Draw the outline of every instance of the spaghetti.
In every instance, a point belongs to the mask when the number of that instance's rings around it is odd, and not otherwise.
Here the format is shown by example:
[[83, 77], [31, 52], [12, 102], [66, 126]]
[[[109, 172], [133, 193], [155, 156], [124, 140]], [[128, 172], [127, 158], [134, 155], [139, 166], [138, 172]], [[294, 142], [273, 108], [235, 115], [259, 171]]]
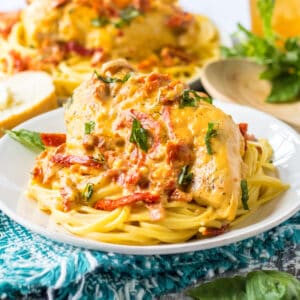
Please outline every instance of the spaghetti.
[[59, 143], [52, 143], [37, 159], [27, 194], [38, 202], [41, 209], [50, 213], [52, 218], [73, 234], [98, 241], [121, 244], [146, 245], [183, 242], [195, 238], [203, 238], [224, 233], [230, 226], [289, 188], [275, 176], [276, 170], [271, 161], [272, 149], [266, 140], [256, 140], [247, 134], [247, 124], [236, 125], [231, 117], [212, 105], [206, 95], [188, 89], [186, 85], [178, 81], [171, 80], [169, 76], [156, 73], [148, 75], [137, 73], [123, 59], [104, 64], [101, 70], [85, 81], [75, 91], [72, 98], [65, 108], [65, 118], [67, 129], [66, 139], [61, 138]]
[[48, 71], [52, 75], [56, 88], [59, 97], [69, 97], [73, 91], [88, 75], [95, 67], [99, 67], [105, 61], [118, 58], [125, 58], [141, 72], [156, 71], [169, 74], [174, 78], [186, 81], [192, 81], [199, 73], [200, 68], [208, 61], [218, 57], [218, 33], [215, 27], [208, 18], [183, 12], [176, 1], [160, 1], [156, 0], [138, 1], [129, 1], [123, 0], [107, 1], [99, 0], [95, 1], [81, 0], [58, 1], [52, 0], [34, 0], [23, 11], [19, 21], [13, 26], [9, 21], [0, 42], [0, 69], [5, 75], [29, 69]]

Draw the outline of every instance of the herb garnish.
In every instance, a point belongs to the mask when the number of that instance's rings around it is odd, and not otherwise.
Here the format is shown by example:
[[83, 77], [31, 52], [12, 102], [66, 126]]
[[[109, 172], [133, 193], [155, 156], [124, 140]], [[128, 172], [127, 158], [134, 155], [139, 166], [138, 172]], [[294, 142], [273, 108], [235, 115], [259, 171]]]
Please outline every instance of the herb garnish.
[[216, 279], [210, 282], [202, 284], [199, 286], [188, 291], [188, 295], [195, 299], [213, 300], [217, 299], [230, 300], [236, 299], [241, 300], [268, 299], [276, 300], [283, 299], [287, 300], [298, 299], [300, 298], [300, 281], [295, 277], [288, 273], [272, 270], [257, 270], [249, 273], [245, 276], [238, 276]]
[[93, 194], [94, 190], [94, 185], [91, 183], [87, 183], [82, 193], [83, 198], [87, 201], [89, 201], [91, 198]]
[[91, 24], [95, 27], [102, 27], [110, 23], [109, 19], [108, 18], [99, 16], [100, 17], [95, 18], [91, 20]]
[[126, 8], [120, 12], [120, 20], [119, 20], [116, 22], [114, 24], [116, 28], [121, 28], [125, 26], [126, 25], [130, 24], [132, 20], [141, 15], [141, 12], [135, 8], [133, 7], [128, 7]]
[[19, 130], [4, 130], [4, 132], [8, 134], [10, 137], [23, 145], [32, 151], [39, 153], [44, 150], [46, 149], [41, 139], [40, 134], [39, 132], [31, 131], [25, 129], [21, 129]]
[[211, 155], [213, 154], [211, 143], [211, 138], [216, 137], [217, 135], [217, 129], [214, 128], [215, 124], [216, 123], [210, 122], [208, 124], [208, 128], [207, 132], [205, 136], [205, 142], [208, 154]]
[[248, 185], [246, 180], [244, 179], [242, 179], [240, 184], [241, 188], [242, 194], [241, 198], [243, 207], [245, 210], [249, 210], [248, 203], [249, 196], [248, 191]]
[[135, 8], [133, 7], [128, 7], [123, 10], [122, 10], [119, 15], [121, 17], [115, 22], [110, 21], [108, 18], [99, 16], [98, 18], [95, 18], [91, 20], [91, 24], [96, 27], [102, 27], [108, 24], [112, 24], [117, 28], [122, 28], [125, 26], [130, 24], [132, 20], [141, 15], [141, 12]]
[[107, 84], [116, 83], [123, 83], [127, 82], [130, 77], [131, 77], [131, 73], [127, 73], [123, 78], [123, 79], [111, 77], [107, 77], [101, 76], [95, 69], [94, 72], [99, 80], [100, 80]]
[[88, 121], [90, 122], [86, 122], [84, 125], [84, 133], [86, 134], [90, 134], [94, 131], [95, 127], [95, 122], [93, 121]]
[[185, 165], [181, 170], [180, 174], [179, 174], [177, 182], [179, 186], [183, 189], [185, 189], [189, 186], [193, 179], [193, 173], [189, 172], [189, 165]]
[[[259, 78], [269, 80], [272, 84], [272, 90], [265, 101], [272, 103], [281, 103], [295, 101], [296, 97], [300, 95], [300, 42], [299, 38], [292, 37], [285, 40], [273, 32], [271, 22], [274, 9], [274, 0], [259, 0], [257, 2], [263, 25], [264, 36], [260, 37], [254, 34], [239, 24], [238, 31], [234, 36], [235, 42], [233, 48], [222, 47], [222, 55], [225, 57], [248, 57], [252, 59], [257, 63], [265, 66], [265, 70], [261, 74]], [[282, 45], [280, 48], [278, 44]]]
[[181, 96], [179, 102], [179, 107], [181, 108], [189, 106], [190, 107], [196, 107], [198, 102], [198, 101], [203, 100], [211, 104], [212, 104], [212, 100], [209, 96], [205, 97], [201, 96], [196, 92], [198, 91], [190, 90], [185, 90]]
[[97, 157], [93, 157], [93, 160], [99, 163], [103, 163], [101, 164], [105, 163], [106, 160], [104, 155], [101, 153], [99, 153]]
[[148, 134], [147, 130], [143, 128], [139, 120], [135, 119], [133, 119], [132, 126], [131, 134], [130, 138], [130, 142], [133, 143], [137, 144], [144, 152], [147, 152], [149, 148], [148, 141]]

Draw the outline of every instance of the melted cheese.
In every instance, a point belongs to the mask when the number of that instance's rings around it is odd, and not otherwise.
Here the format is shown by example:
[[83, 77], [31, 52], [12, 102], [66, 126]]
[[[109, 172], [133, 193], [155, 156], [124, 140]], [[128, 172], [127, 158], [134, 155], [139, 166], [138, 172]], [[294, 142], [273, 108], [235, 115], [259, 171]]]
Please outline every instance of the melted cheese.
[[[233, 122], [232, 118], [216, 107], [204, 101], [200, 101], [196, 107], [188, 107], [180, 108], [178, 102], [186, 86], [181, 83], [172, 82], [167, 76], [156, 74], [145, 75], [133, 74], [126, 83], [117, 83], [107, 84], [98, 79], [95, 75], [76, 90], [73, 96], [73, 102], [67, 107], [65, 115], [67, 130], [67, 153], [98, 156], [100, 149], [95, 147], [87, 152], [83, 142], [85, 138], [84, 124], [93, 121], [96, 125], [92, 135], [102, 139], [105, 149], [112, 152], [113, 158], [108, 167], [114, 170], [125, 170], [126, 174], [139, 175], [142, 165], [144, 175], [151, 182], [147, 190], [161, 194], [166, 200], [168, 186], [173, 184], [176, 189], [178, 176], [182, 167], [187, 164], [191, 166], [191, 171], [194, 175], [192, 184], [185, 194], [191, 194], [194, 200], [204, 206], [211, 206], [220, 219], [234, 220], [240, 196], [240, 183], [242, 176], [242, 169], [243, 141], [237, 125]], [[133, 118], [140, 119], [142, 124], [149, 132], [152, 147], [145, 153], [130, 142], [131, 126]], [[125, 74], [133, 71], [121, 61], [120, 67], [111, 67], [110, 62], [103, 67], [102, 76], [118, 78], [123, 78]], [[217, 125], [217, 136], [211, 139], [213, 154], [208, 154], [205, 142], [205, 138], [209, 121]], [[141, 155], [145, 155], [145, 159], [141, 166], [132, 158], [134, 151], [138, 151]], [[182, 161], [176, 159], [170, 161], [171, 145], [183, 152], [174, 152]], [[169, 92], [171, 96], [170, 103], [164, 104], [161, 99], [161, 95], [167, 96]], [[126, 186], [126, 190], [142, 190], [138, 184], [132, 186]], [[120, 145], [116, 146], [121, 139]]]
[[46, 44], [61, 42], [75, 41], [87, 48], [101, 48], [113, 58], [123, 57], [137, 60], [145, 58], [167, 45], [177, 47], [181, 46], [191, 50], [195, 47], [195, 38], [201, 34], [201, 31], [198, 22], [193, 22], [187, 30], [181, 32], [174, 30], [166, 25], [167, 19], [177, 11], [177, 8], [164, 1], [151, 1], [151, 9], [139, 16], [135, 18], [128, 24], [120, 29], [115, 27], [113, 23], [119, 20], [115, 17], [111, 19], [111, 23], [101, 27], [96, 27], [92, 25], [92, 20], [98, 17], [97, 13], [92, 7], [72, 2], [66, 4], [61, 7], [53, 8], [53, 0], [40, 0], [32, 2], [24, 11], [22, 17], [24, 28], [26, 44], [40, 47]]

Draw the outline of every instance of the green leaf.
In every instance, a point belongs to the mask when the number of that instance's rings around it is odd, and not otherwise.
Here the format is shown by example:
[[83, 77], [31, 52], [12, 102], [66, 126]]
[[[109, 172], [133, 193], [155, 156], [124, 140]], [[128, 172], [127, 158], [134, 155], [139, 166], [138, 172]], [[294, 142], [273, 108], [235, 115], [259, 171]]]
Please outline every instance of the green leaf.
[[287, 74], [284, 76], [280, 76], [273, 80], [272, 89], [270, 94], [267, 99], [267, 102], [272, 103], [283, 103], [288, 102], [295, 101], [297, 96], [299, 96], [300, 90], [300, 76], [296, 75], [293, 75]]
[[135, 8], [133, 7], [127, 7], [127, 8], [121, 11], [120, 14], [120, 20], [119, 20], [115, 23], [115, 27], [120, 28], [124, 27], [126, 25], [130, 24], [132, 20], [141, 15], [141, 12]]
[[180, 174], [179, 174], [177, 182], [179, 186], [180, 187], [184, 190], [189, 186], [193, 179], [193, 173], [189, 172], [189, 165], [185, 165], [181, 170]]
[[205, 136], [205, 142], [208, 154], [211, 155], [213, 154], [211, 143], [211, 138], [216, 137], [217, 135], [217, 130], [214, 128], [215, 124], [216, 123], [210, 122], [209, 121], [207, 132]]
[[263, 30], [265, 38], [269, 40], [274, 40], [274, 33], [272, 27], [272, 18], [275, 4], [275, 0], [258, 0], [257, 4], [260, 15], [262, 20], [263, 26]]
[[147, 152], [149, 148], [148, 141], [148, 134], [147, 130], [143, 128], [139, 120], [135, 119], [134, 119], [132, 123], [132, 129], [131, 131], [130, 142], [136, 144], [145, 152]]
[[31, 131], [25, 129], [22, 129], [18, 130], [4, 130], [4, 132], [8, 134], [11, 138], [22, 144], [24, 146], [30, 150], [34, 152], [39, 153], [46, 149], [41, 139], [40, 134], [39, 132]]
[[300, 299], [300, 282], [295, 278], [291, 275], [287, 273], [275, 271], [255, 271], [248, 274], [246, 280], [246, 287], [247, 299], [250, 300], [262, 299], [265, 300], [287, 300]]
[[188, 107], [196, 107], [199, 101], [202, 100], [211, 104], [212, 104], [212, 98], [208, 97], [210, 96], [204, 97], [199, 95], [197, 91], [191, 90], [184, 90], [184, 91], [180, 98], [179, 103], [179, 108]]
[[94, 185], [92, 183], [88, 183], [88, 185], [87, 183], [82, 193], [82, 198], [83, 196], [84, 200], [89, 201], [91, 198], [93, 194], [94, 190]]
[[95, 18], [91, 20], [91, 24], [95, 27], [102, 27], [110, 23], [109, 19], [105, 17], [98, 17], [96, 18]]
[[295, 50], [299, 52], [299, 38], [297, 37], [291, 37], [287, 39], [286, 39], [284, 47], [287, 51], [295, 51]]
[[94, 131], [95, 127], [95, 125], [96, 125], [94, 121], [90, 121], [84, 124], [84, 133], [86, 134], [90, 134]]
[[246, 279], [240, 276], [236, 276], [232, 278], [221, 278], [211, 282], [203, 284], [200, 286], [195, 288], [188, 291], [188, 295], [194, 299], [209, 300], [247, 300], [245, 291], [246, 283]]
[[277, 271], [254, 271], [249, 273], [246, 277], [236, 276], [232, 278], [220, 278], [208, 283], [203, 284], [198, 287], [189, 290], [187, 294], [195, 299], [208, 300], [287, 300], [295, 300], [300, 299], [300, 282], [294, 277], [288, 273]]
[[104, 164], [106, 161], [105, 156], [101, 153], [100, 153], [96, 156], [98, 157], [93, 157], [94, 161], [96, 161], [96, 162]]
[[116, 83], [124, 83], [128, 81], [132, 74], [131, 73], [127, 73], [123, 78], [123, 79], [111, 77], [107, 77], [101, 76], [95, 69], [94, 72], [99, 80], [100, 80], [107, 84]]
[[[246, 57], [252, 59], [257, 63], [265, 66], [265, 70], [260, 75], [261, 79], [271, 80], [272, 86], [272, 90], [266, 101], [272, 103], [283, 103], [300, 100], [300, 85], [299, 81], [300, 75], [300, 41], [298, 37], [294, 37], [284, 40], [276, 35], [272, 30], [272, 17], [274, 9], [274, 0], [258, 0], [258, 7], [263, 21], [264, 33], [264, 37], [257, 36], [239, 24], [238, 32], [233, 35], [235, 43], [232, 48], [221, 47], [221, 52], [224, 57]], [[277, 40], [284, 41], [284, 47], [278, 47]]]
[[246, 180], [244, 178], [242, 181], [241, 179], [240, 185], [242, 194], [241, 198], [243, 207], [245, 210], [249, 210], [248, 203], [249, 198], [248, 189], [248, 184]]
[[260, 74], [260, 79], [271, 80], [275, 78], [280, 75], [281, 71], [281, 69], [279, 65], [270, 65], [267, 69]]

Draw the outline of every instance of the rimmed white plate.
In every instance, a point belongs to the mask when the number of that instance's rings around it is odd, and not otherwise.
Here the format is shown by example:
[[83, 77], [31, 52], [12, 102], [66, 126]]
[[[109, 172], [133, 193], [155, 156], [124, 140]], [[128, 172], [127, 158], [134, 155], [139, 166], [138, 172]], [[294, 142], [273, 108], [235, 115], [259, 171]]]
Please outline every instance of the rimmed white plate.
[[[253, 133], [258, 137], [267, 138], [274, 149], [274, 163], [278, 169], [282, 180], [291, 185], [290, 189], [281, 196], [263, 206], [254, 214], [245, 219], [239, 226], [222, 235], [216, 237], [176, 244], [148, 246], [131, 246], [102, 243], [75, 236], [63, 230], [61, 226], [54, 225], [48, 215], [39, 210], [35, 201], [25, 198], [24, 193], [35, 158], [34, 154], [6, 136], [0, 139], [0, 209], [10, 217], [27, 228], [59, 242], [65, 242], [77, 246], [105, 251], [139, 255], [163, 254], [180, 253], [218, 247], [242, 240], [259, 234], [283, 222], [299, 210], [300, 204], [300, 136], [294, 130], [284, 123], [265, 113], [247, 107], [215, 101], [215, 105], [232, 115], [236, 122], [247, 122], [251, 133]], [[48, 132], [64, 132], [63, 109], [58, 109], [30, 120], [19, 126], [19, 128]]]

